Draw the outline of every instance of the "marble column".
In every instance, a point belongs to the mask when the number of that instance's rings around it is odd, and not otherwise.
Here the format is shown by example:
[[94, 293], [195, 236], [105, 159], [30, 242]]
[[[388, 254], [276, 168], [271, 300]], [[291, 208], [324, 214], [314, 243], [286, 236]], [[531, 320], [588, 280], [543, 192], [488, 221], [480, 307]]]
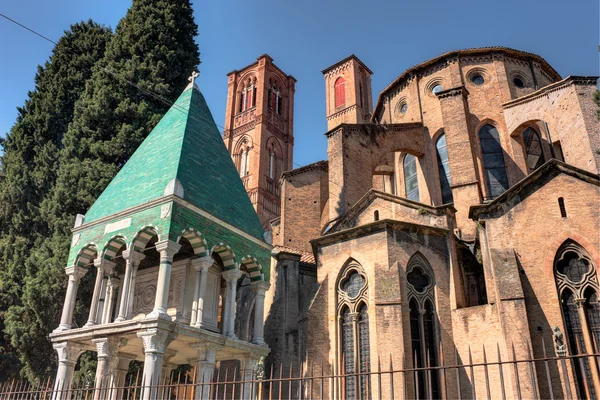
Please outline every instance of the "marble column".
[[212, 381], [216, 360], [216, 346], [210, 343], [201, 342], [203, 343], [193, 343], [189, 346], [197, 350], [197, 358], [192, 362], [195, 364], [196, 374], [195, 380], [196, 384], [194, 394], [194, 400], [209, 400], [212, 387], [210, 384]]
[[103, 317], [104, 307], [106, 300], [107, 285], [108, 277], [106, 273], [104, 271], [103, 276], [101, 290], [99, 299], [98, 303], [96, 319], [98, 324], [102, 324], [104, 319]]
[[75, 304], [76, 300], [78, 287], [81, 277], [83, 277], [87, 271], [87, 269], [79, 266], [70, 266], [65, 269], [66, 274], [69, 276], [68, 284], [59, 327], [54, 330], [54, 332], [58, 332], [71, 329]]
[[69, 390], [71, 387], [75, 366], [78, 359], [83, 350], [79, 347], [69, 342], [62, 342], [58, 343], [54, 343], [53, 348], [58, 352], [58, 368], [51, 400], [67, 400], [70, 398], [70, 394]]
[[192, 265], [196, 273], [196, 283], [194, 295], [194, 300], [192, 312], [192, 322], [189, 324], [198, 328], [202, 328], [203, 322], [204, 300], [206, 296], [206, 288], [209, 268], [213, 265], [214, 261], [209, 255], [204, 257], [198, 258], [192, 260]]
[[255, 294], [254, 324], [253, 326], [252, 341], [253, 344], [261, 345], [265, 345], [264, 338], [264, 303], [265, 295], [266, 291], [270, 288], [270, 284], [262, 280], [258, 281], [255, 281], [250, 284]]
[[137, 271], [139, 264], [145, 255], [141, 253], [128, 249], [122, 252], [123, 257], [126, 261], [126, 266], [123, 284], [118, 316], [115, 320], [116, 323], [127, 319], [128, 312], [129, 308], [128, 303], [134, 301], [131, 297], [134, 270]]
[[257, 384], [249, 381], [255, 380], [255, 373], [259, 358], [258, 356], [248, 356], [240, 359], [241, 378], [243, 382], [244, 381], [241, 394], [241, 398], [248, 399], [254, 399], [256, 396]]
[[238, 279], [242, 276], [242, 272], [238, 268], [229, 270], [223, 272], [222, 275], [226, 282], [227, 286], [227, 295], [226, 293], [227, 301], [227, 308], [224, 319], [227, 321], [225, 335], [231, 337], [235, 337], [235, 324], [236, 302], [237, 283]]
[[114, 388], [110, 394], [110, 400], [116, 400], [123, 399], [123, 388], [125, 385], [126, 376], [129, 368], [130, 363], [135, 357], [132, 355], [126, 355], [119, 355], [116, 367], [115, 366], [111, 382], [111, 388]]
[[83, 326], [88, 327], [95, 325], [97, 322], [98, 308], [98, 304], [102, 288], [102, 284], [104, 273], [103, 258], [98, 258], [94, 260], [94, 265], [96, 269], [96, 276], [94, 289], [90, 307], [89, 315], [87, 323]]
[[145, 356], [142, 379], [143, 390], [141, 395], [141, 399], [148, 400], [157, 398], [157, 391], [156, 387], [150, 387], [153, 385], [158, 385], [160, 381], [165, 351], [170, 343], [175, 337], [174, 333], [155, 328], [151, 328], [141, 332], [137, 332], [137, 336], [141, 338], [143, 343]]
[[114, 379], [115, 370], [118, 359], [117, 355], [120, 348], [124, 346], [127, 342], [127, 340], [115, 337], [102, 338], [92, 339], [92, 342], [95, 343], [97, 350], [97, 366], [95, 380], [95, 384], [94, 399], [97, 400], [108, 398], [112, 396], [112, 386]]
[[171, 268], [174, 256], [180, 249], [181, 245], [169, 240], [164, 240], [156, 243], [156, 249], [160, 254], [160, 264], [159, 268], [154, 309], [148, 316], [155, 318], [157, 317], [171, 320], [167, 312], [169, 289], [170, 284]]
[[115, 299], [118, 293], [118, 289], [120, 285], [120, 279], [116, 278], [112, 273], [108, 275], [107, 282], [107, 287], [105, 301], [104, 306], [102, 323], [107, 324], [112, 322], [112, 318]]

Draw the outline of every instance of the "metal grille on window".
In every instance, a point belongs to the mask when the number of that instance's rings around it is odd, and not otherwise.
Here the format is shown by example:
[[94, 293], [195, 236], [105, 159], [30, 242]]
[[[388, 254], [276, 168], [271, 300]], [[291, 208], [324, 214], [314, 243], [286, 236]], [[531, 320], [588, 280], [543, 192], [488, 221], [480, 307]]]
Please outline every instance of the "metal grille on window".
[[[600, 333], [600, 304], [598, 304], [598, 293], [599, 287], [596, 268], [589, 255], [578, 243], [568, 239], [559, 249], [556, 255], [554, 263], [555, 278], [562, 305], [563, 317], [570, 355], [590, 353], [595, 353], [599, 351]], [[592, 368], [596, 368], [594, 360], [587, 358], [572, 359], [572, 364], [575, 374], [579, 398], [593, 399], [597, 397], [596, 389], [594, 385], [594, 376]], [[586, 342], [593, 348], [587, 348]]]
[[366, 399], [370, 398], [369, 377], [366, 373], [370, 372], [370, 357], [369, 338], [368, 315], [367, 305], [361, 304], [359, 311], [358, 331], [359, 339], [359, 356], [360, 372], [366, 375], [361, 375], [360, 381], [361, 398]]
[[498, 196], [508, 189], [508, 182], [502, 147], [500, 143], [500, 138], [497, 129], [493, 126], [488, 124], [482, 127], [479, 132], [479, 136], [483, 162], [484, 171], [488, 190], [488, 198], [494, 198]]
[[[338, 285], [338, 303], [340, 330], [340, 357], [339, 364], [343, 374], [343, 389], [346, 399], [370, 399], [370, 378], [367, 374], [370, 370], [370, 352], [369, 341], [367, 279], [359, 265], [352, 263], [342, 270]], [[353, 376], [347, 375], [357, 373]]]
[[[354, 353], [354, 321], [349, 308], [346, 307], [342, 312], [342, 351], [344, 374], [352, 374], [355, 372], [354, 365], [355, 360]], [[348, 399], [356, 398], [356, 380], [354, 376], [346, 376], [345, 392]]]

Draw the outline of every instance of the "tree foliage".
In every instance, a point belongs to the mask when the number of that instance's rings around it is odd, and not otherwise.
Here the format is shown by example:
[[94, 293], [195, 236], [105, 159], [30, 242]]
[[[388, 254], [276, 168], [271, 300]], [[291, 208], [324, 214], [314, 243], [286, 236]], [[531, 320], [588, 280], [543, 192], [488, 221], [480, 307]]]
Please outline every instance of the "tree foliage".
[[[43, 66], [39, 66], [34, 79], [35, 89], [29, 93], [24, 106], [18, 109], [18, 119], [3, 142], [4, 153], [1, 159], [4, 177], [0, 182], [0, 324], [10, 340], [0, 332], [0, 368], [7, 377], [16, 374], [23, 365], [30, 363], [22, 372], [30, 376], [33, 371], [40, 373], [44, 372], [54, 356], [47, 351], [48, 322], [56, 320], [45, 315], [54, 307], [45, 308], [46, 302], [38, 302], [35, 293], [48, 292], [46, 296], [55, 297], [61, 294], [64, 283], [64, 272], [59, 279], [58, 270], [48, 269], [46, 259], [32, 259], [32, 250], [43, 244], [51, 234], [48, 224], [41, 215], [41, 204], [48, 195], [56, 180], [57, 163], [64, 135], [72, 118], [76, 102], [84, 91], [86, 82], [92, 75], [91, 68], [102, 58], [111, 35], [110, 29], [89, 21], [72, 25], [55, 46], [49, 59]], [[36, 357], [40, 359], [41, 363], [30, 361]]]
[[[64, 274], [75, 214], [84, 214], [186, 86], [188, 75], [199, 65], [199, 52], [194, 40], [197, 30], [189, 0], [134, 0], [131, 7], [106, 45], [102, 55], [85, 69], [90, 74], [74, 100], [70, 116], [65, 115], [65, 123], [51, 132], [63, 132], [55, 137], [42, 137], [41, 142], [53, 142], [55, 147], [42, 152], [29, 150], [30, 143], [38, 142], [30, 132], [18, 140], [23, 143], [16, 151], [11, 150], [12, 134], [7, 139], [8, 148], [2, 160], [7, 176], [1, 190], [15, 185], [4, 198], [12, 204], [0, 211], [6, 231], [16, 238], [21, 234], [23, 242], [0, 239], [0, 268], [16, 286], [0, 287], [0, 302], [10, 306], [4, 317], [5, 329], [22, 364], [21, 373], [32, 379], [46, 374], [56, 366], [56, 356], [47, 336], [59, 323], [67, 280]], [[86, 323], [95, 274], [94, 270], [82, 279], [74, 319], [75, 327]], [[16, 127], [29, 121], [34, 110], [27, 102], [20, 114]], [[41, 179], [43, 168], [52, 169], [45, 178]], [[87, 360], [79, 365], [90, 367], [95, 361]], [[39, 120], [45, 120], [46, 109], [41, 109]], [[30, 226], [35, 226], [36, 234], [27, 233]], [[21, 252], [16, 259], [8, 252]], [[4, 343], [0, 340], [0, 353]], [[29, 152], [37, 154], [33, 159]]]

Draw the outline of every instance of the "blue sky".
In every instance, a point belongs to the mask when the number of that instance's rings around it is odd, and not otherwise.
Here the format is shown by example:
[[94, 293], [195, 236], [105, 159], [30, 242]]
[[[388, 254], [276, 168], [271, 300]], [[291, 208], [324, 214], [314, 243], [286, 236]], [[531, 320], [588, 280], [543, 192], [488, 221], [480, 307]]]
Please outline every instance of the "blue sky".
[[[198, 1], [194, 3], [195, 17], [199, 27], [198, 41], [202, 62], [198, 84], [206, 97], [218, 125], [223, 126], [226, 98], [226, 73], [251, 63], [261, 54], [269, 53], [279, 67], [297, 79], [295, 102], [295, 140], [294, 163], [298, 166], [326, 158], [324, 86], [321, 70], [354, 52], [373, 72], [373, 98], [407, 68], [452, 49], [491, 46], [507, 46], [541, 55], [562, 75], [599, 75], [599, 2], [595, 0], [558, 1], [554, 0], [506, 0], [502, 1], [446, 0], [388, 1], [322, 0]], [[47, 60], [52, 48], [51, 44], [0, 18], [0, 135], [4, 135], [14, 123], [17, 114], [16, 107], [23, 104], [28, 90], [33, 89], [33, 79], [37, 65]], [[88, 1], [84, 0], [9, 0], [0, 3], [0, 12], [56, 40], [70, 24], [88, 18], [114, 28], [129, 6], [131, 1], [117, 0]]]

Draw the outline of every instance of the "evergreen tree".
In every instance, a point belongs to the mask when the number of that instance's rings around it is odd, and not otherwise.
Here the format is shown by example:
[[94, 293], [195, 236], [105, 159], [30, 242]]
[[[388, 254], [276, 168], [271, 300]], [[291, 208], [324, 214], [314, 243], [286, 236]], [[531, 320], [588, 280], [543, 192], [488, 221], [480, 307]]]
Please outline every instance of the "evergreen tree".
[[[15, 322], [9, 319], [11, 313], [19, 326], [27, 326], [29, 330], [41, 330], [40, 323], [44, 323], [36, 312], [46, 312], [43, 304], [39, 310], [30, 310], [23, 302], [23, 288], [27, 279], [37, 274], [38, 267], [46, 267], [45, 262], [40, 263], [33, 271], [28, 268], [30, 251], [45, 240], [50, 231], [40, 212], [40, 205], [55, 183], [59, 150], [62, 146], [63, 137], [73, 116], [75, 102], [84, 90], [86, 81], [92, 76], [92, 68], [104, 55], [106, 45], [112, 35], [110, 30], [91, 21], [73, 24], [55, 46], [49, 59], [44, 66], [39, 66], [34, 79], [36, 88], [29, 93], [24, 106], [19, 109], [17, 121], [2, 143], [4, 151], [1, 161], [4, 176], [0, 181], [0, 330], [0, 370], [6, 379], [20, 371], [19, 359], [25, 363], [28, 359], [18, 353], [22, 347], [31, 346], [31, 351], [38, 351], [34, 342], [27, 343], [30, 337], [17, 338], [12, 334], [13, 343], [17, 340], [25, 341], [23, 346], [13, 347], [3, 332], [15, 332]], [[41, 351], [42, 358], [47, 354]]]
[[[75, 104], [74, 116], [63, 139], [55, 185], [42, 202], [41, 213], [43, 219], [49, 223], [49, 235], [35, 245], [25, 263], [26, 274], [20, 303], [11, 307], [6, 318], [6, 329], [25, 366], [23, 372], [30, 378], [44, 374], [56, 365], [56, 357], [48, 339], [48, 333], [58, 325], [67, 281], [64, 272], [74, 218], [77, 213], [84, 213], [148, 134], [187, 84], [187, 78], [199, 63], [199, 52], [194, 40], [197, 30], [189, 0], [133, 0], [132, 6], [118, 25], [114, 36], [107, 46], [104, 56], [95, 66], [84, 92]], [[75, 324], [80, 327], [86, 322], [95, 273], [89, 273], [83, 279], [78, 295], [79, 300], [75, 312]]]

